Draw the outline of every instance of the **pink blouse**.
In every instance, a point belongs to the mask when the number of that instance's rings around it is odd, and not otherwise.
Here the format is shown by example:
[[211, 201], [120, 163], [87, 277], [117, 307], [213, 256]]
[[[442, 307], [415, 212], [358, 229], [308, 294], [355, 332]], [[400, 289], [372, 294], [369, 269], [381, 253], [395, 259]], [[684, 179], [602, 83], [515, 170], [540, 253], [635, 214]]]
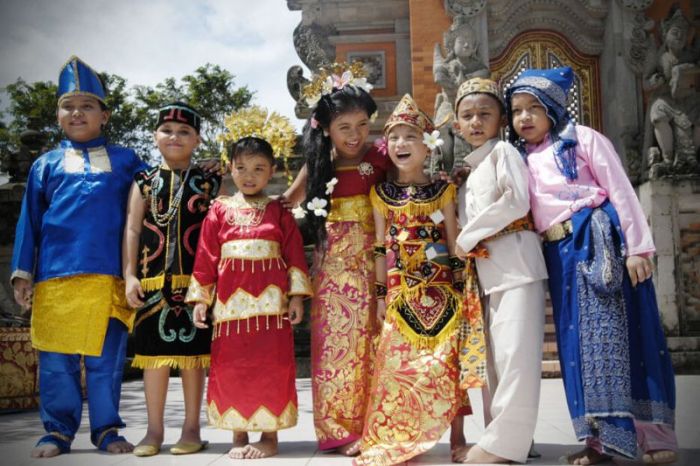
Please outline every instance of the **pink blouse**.
[[611, 142], [603, 135], [588, 127], [577, 125], [576, 130], [578, 141], [576, 148], [576, 158], [578, 173], [578, 178], [571, 183], [557, 168], [550, 138], [548, 136], [541, 144], [531, 144], [527, 146], [528, 155], [527, 160], [529, 172], [531, 207], [537, 230], [541, 233], [553, 225], [565, 221], [582, 208], [599, 206], [608, 198], [618, 214], [626, 243], [628, 255], [651, 255], [655, 248], [650, 230], [638, 199], [616, 152]]

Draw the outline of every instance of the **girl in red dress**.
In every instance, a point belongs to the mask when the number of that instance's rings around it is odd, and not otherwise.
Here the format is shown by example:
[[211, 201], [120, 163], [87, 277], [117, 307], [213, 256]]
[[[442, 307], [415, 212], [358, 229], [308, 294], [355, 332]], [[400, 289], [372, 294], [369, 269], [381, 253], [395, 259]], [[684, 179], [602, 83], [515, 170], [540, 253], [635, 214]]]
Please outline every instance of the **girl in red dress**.
[[[207, 308], [213, 304], [213, 336], [207, 398], [209, 423], [217, 427], [234, 431], [233, 446], [229, 454], [232, 458], [261, 458], [277, 454], [277, 431], [297, 425], [297, 402], [293, 335], [291, 325], [301, 322], [303, 315], [303, 297], [311, 294], [301, 235], [293, 217], [281, 204], [262, 193], [274, 173], [273, 147], [259, 137], [243, 137], [236, 142], [231, 151], [233, 181], [239, 191], [233, 196], [216, 198], [203, 224], [191, 282], [186, 300], [194, 303], [195, 325], [206, 328]], [[260, 442], [249, 443], [248, 432], [262, 432]]]

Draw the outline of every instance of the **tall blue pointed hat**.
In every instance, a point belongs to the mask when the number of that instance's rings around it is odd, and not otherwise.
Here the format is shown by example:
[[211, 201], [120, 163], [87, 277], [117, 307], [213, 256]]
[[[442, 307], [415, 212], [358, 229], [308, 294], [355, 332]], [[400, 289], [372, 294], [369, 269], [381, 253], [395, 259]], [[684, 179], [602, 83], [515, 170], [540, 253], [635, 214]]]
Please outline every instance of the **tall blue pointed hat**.
[[506, 92], [505, 99], [507, 116], [509, 123], [509, 141], [519, 149], [521, 153], [525, 153], [524, 143], [518, 136], [513, 125], [511, 100], [513, 95], [519, 93], [527, 93], [535, 97], [545, 108], [547, 116], [552, 123], [550, 132], [555, 156], [555, 160], [560, 171], [570, 180], [575, 180], [577, 176], [575, 149], [577, 142], [574, 121], [567, 110], [567, 98], [574, 79], [573, 70], [569, 67], [548, 69], [528, 69], [522, 72]]
[[105, 105], [106, 93], [98, 74], [88, 65], [76, 56], [71, 56], [61, 69], [58, 82], [57, 96], [59, 102], [64, 98], [77, 95], [84, 95], [96, 98]]

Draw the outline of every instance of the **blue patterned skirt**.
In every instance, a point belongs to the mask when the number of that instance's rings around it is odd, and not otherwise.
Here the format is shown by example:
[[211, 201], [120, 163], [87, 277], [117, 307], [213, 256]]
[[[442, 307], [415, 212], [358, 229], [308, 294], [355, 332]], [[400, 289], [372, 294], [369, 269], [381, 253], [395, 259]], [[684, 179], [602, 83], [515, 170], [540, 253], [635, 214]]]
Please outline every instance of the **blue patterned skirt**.
[[660, 320], [653, 283], [650, 279], [632, 287], [625, 264], [625, 244], [617, 213], [612, 205], [607, 201], [598, 208], [581, 210], [572, 216], [573, 233], [562, 240], [544, 244], [562, 374], [569, 410], [578, 440], [594, 437], [602, 444], [604, 452], [634, 458], [638, 452], [634, 420], [674, 425], [675, 387], [673, 370]]

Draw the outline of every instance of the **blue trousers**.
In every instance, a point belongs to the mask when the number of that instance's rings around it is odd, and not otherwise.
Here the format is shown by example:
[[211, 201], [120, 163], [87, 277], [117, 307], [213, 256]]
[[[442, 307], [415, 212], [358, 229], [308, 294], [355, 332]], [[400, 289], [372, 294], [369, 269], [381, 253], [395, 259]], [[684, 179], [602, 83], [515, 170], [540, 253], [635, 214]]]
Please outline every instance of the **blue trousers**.
[[[123, 368], [126, 355], [127, 328], [118, 320], [110, 319], [101, 356], [85, 356], [84, 361], [86, 372], [87, 397], [92, 444], [105, 451], [107, 445], [117, 440], [123, 440], [117, 433], [117, 429], [125, 426], [118, 412], [120, 399]], [[37, 444], [50, 443], [55, 444], [64, 453], [70, 451], [70, 445], [79, 427], [82, 414], [82, 397], [80, 381], [80, 355], [39, 351], [39, 371], [40, 417], [47, 433]]]

